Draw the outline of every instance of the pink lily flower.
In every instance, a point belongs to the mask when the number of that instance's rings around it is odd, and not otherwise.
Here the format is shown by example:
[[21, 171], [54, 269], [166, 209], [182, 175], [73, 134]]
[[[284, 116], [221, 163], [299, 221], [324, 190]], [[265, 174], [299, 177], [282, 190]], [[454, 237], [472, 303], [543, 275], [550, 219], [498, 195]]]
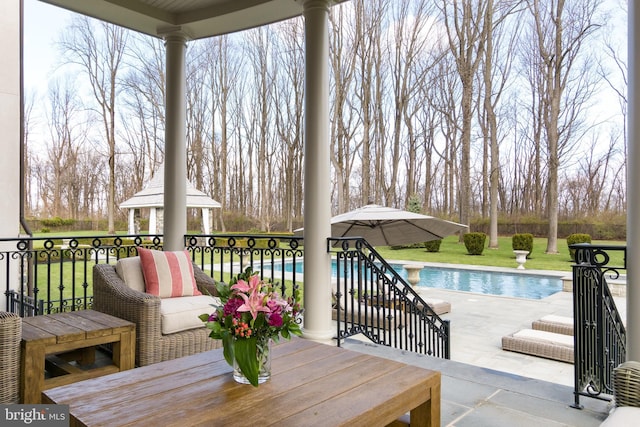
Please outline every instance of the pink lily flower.
[[238, 294], [243, 298], [244, 302], [241, 306], [237, 308], [237, 312], [250, 312], [254, 321], [260, 311], [264, 312], [269, 313], [270, 309], [263, 304], [264, 294], [257, 292], [253, 292], [248, 296], [245, 294]]
[[249, 293], [259, 292], [261, 285], [261, 280], [257, 274], [250, 277], [248, 283], [244, 280], [241, 279], [237, 281], [237, 283], [230, 287], [232, 290], [236, 290], [240, 292]]

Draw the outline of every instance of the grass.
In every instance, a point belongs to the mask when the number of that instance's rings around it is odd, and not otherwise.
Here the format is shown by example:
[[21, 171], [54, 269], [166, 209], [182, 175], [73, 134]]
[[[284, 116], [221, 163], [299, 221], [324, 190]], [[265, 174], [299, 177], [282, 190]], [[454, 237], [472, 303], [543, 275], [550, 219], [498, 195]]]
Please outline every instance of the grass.
[[[415, 261], [454, 264], [515, 268], [517, 264], [511, 246], [511, 236], [499, 237], [499, 249], [493, 249], [485, 248], [482, 255], [473, 256], [467, 254], [464, 244], [458, 242], [458, 236], [450, 236], [442, 240], [439, 252], [428, 252], [423, 248], [393, 249], [389, 247], [377, 247], [376, 249], [385, 260], [392, 261]], [[53, 299], [59, 299], [60, 292], [57, 288], [62, 282], [65, 287], [63, 296], [67, 298], [71, 296], [71, 290], [70, 281], [75, 284], [77, 297], [83, 294], [82, 284], [86, 281], [91, 291], [92, 287], [91, 270], [93, 263], [88, 260], [86, 273], [82, 266], [72, 273], [70, 263], [53, 263], [51, 270], [42, 264], [38, 265], [38, 282], [42, 283], [49, 276], [52, 287], [51, 294]], [[573, 266], [565, 239], [559, 239], [557, 244], [558, 254], [549, 254], [545, 253], [547, 242], [546, 238], [535, 238], [533, 250], [525, 265], [526, 269], [537, 270], [571, 271]], [[46, 234], [38, 237], [64, 237], [90, 235], [107, 235], [97, 231], [83, 233], [79, 232], [59, 233], [52, 235]], [[623, 251], [612, 251], [609, 265], [624, 266]], [[614, 241], [594, 241], [593, 244], [616, 246], [625, 246], [626, 242]], [[39, 298], [46, 298], [47, 288], [41, 284]], [[219, 262], [218, 256], [214, 254], [214, 262]], [[226, 281], [230, 277], [221, 277]], [[61, 273], [65, 279], [59, 278]], [[218, 273], [216, 279], [221, 280]], [[287, 283], [287, 288], [292, 285]]]
[[[442, 241], [439, 252], [431, 253], [422, 248], [393, 249], [389, 247], [375, 248], [385, 260], [401, 260], [483, 266], [506, 267], [513, 268], [517, 266], [511, 246], [511, 236], [499, 237], [498, 241], [499, 245], [498, 249], [485, 248], [482, 255], [469, 255], [463, 243], [458, 243], [458, 236], [449, 236]], [[559, 239], [557, 244], [558, 254], [546, 254], [547, 238], [534, 238], [533, 250], [525, 265], [526, 269], [565, 271], [571, 271], [573, 265], [565, 239]], [[624, 263], [622, 251], [612, 251], [610, 265], [622, 266]], [[615, 246], [625, 246], [627, 242], [611, 241], [593, 241], [592, 244]]]
[[[375, 249], [387, 260], [401, 260], [470, 265], [504, 267], [516, 267], [515, 256], [511, 248], [511, 236], [498, 237], [499, 249], [490, 249], [486, 247], [482, 255], [476, 256], [468, 255], [464, 244], [459, 242], [457, 236], [449, 236], [442, 241], [439, 252], [431, 253], [422, 248], [393, 249], [389, 247], [379, 247]], [[566, 239], [558, 239], [557, 246], [558, 254], [546, 254], [547, 238], [534, 238], [533, 250], [525, 265], [526, 269], [565, 271], [571, 271], [572, 265]], [[108, 236], [105, 231], [75, 231], [60, 233], [35, 233], [35, 237], [45, 238], [50, 237]], [[609, 264], [620, 266], [624, 265], [623, 251], [615, 251], [611, 253], [612, 259]], [[602, 245], [625, 246], [627, 242], [619, 241], [594, 241], [591, 243]], [[120, 234], [125, 232], [116, 232]]]

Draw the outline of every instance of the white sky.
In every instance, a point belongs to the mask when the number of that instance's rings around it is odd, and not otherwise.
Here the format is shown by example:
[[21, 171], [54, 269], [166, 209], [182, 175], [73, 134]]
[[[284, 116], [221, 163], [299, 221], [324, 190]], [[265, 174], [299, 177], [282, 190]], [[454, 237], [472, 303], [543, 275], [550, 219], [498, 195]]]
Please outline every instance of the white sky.
[[55, 71], [57, 51], [54, 45], [55, 39], [68, 24], [73, 14], [59, 7], [53, 6], [38, 0], [24, 0], [24, 73], [25, 89], [30, 90], [36, 90], [42, 94], [46, 93], [48, 82], [48, 77]]

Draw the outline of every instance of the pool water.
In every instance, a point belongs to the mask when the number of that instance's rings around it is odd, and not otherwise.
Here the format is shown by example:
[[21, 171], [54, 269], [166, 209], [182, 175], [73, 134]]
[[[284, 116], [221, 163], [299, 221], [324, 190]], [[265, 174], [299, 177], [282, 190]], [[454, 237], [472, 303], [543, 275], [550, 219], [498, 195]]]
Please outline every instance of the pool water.
[[[539, 275], [479, 270], [459, 269], [446, 267], [424, 267], [420, 272], [420, 280], [418, 287], [428, 287], [493, 295], [532, 299], [542, 299], [562, 290], [562, 281], [559, 277]], [[389, 264], [406, 282], [407, 278], [407, 272], [401, 264]], [[301, 260], [296, 266], [296, 272], [303, 273]], [[285, 264], [285, 272], [292, 272], [292, 263]], [[335, 260], [332, 265], [332, 276], [336, 275]]]
[[[430, 287], [494, 295], [533, 299], [541, 299], [553, 294], [562, 290], [562, 281], [559, 277], [524, 274], [448, 268], [426, 267], [420, 271], [420, 278], [419, 287]], [[407, 271], [400, 265], [391, 265], [403, 279], [407, 280]]]

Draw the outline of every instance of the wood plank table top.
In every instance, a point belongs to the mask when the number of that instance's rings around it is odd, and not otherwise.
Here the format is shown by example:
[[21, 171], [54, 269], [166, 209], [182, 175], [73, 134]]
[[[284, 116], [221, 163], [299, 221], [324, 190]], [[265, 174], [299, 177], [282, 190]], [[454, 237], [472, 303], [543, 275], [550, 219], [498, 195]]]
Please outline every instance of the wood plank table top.
[[43, 392], [43, 403], [66, 404], [70, 405], [71, 425], [89, 426], [150, 425], [160, 426], [247, 426], [260, 425], [303, 426], [386, 426], [410, 411], [411, 426], [440, 426], [440, 373], [381, 358], [307, 340], [295, 338], [272, 347], [272, 378], [258, 387], [236, 383], [232, 377], [232, 368], [223, 360], [222, 349], [210, 351], [56, 388]]

